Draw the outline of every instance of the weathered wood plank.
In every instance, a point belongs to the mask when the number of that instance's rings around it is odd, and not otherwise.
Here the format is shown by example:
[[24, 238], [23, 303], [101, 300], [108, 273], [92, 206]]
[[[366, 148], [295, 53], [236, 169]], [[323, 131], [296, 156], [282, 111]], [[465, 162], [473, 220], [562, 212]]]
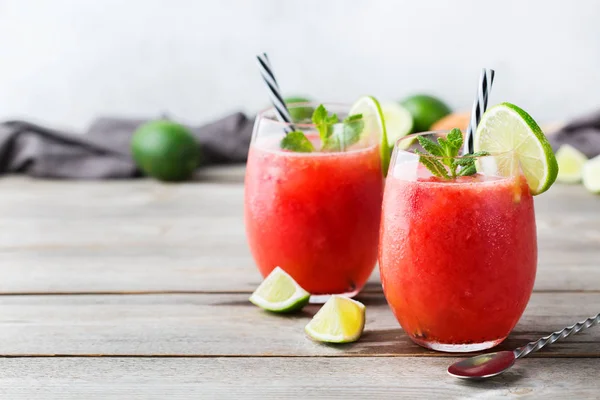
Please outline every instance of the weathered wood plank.
[[[365, 333], [358, 343], [339, 346], [328, 346], [310, 341], [305, 337], [303, 328], [319, 307], [313, 304], [298, 314], [286, 316], [269, 314], [250, 304], [245, 294], [214, 295], [80, 295], [0, 296], [0, 355], [177, 355], [224, 356], [432, 356], [441, 354], [420, 348], [412, 343], [403, 333], [381, 294], [366, 295], [361, 298], [367, 306], [367, 321]], [[535, 293], [525, 314], [515, 331], [501, 348], [514, 348], [598, 312], [600, 293]], [[571, 356], [600, 357], [600, 329], [591, 329], [570, 339], [560, 342], [535, 355], [540, 357]]]
[[[246, 244], [243, 223], [243, 167], [208, 168], [199, 182], [171, 185], [142, 180], [128, 181], [90, 182], [35, 181], [21, 178], [0, 179], [0, 293], [47, 292], [67, 292], [232, 291], [251, 292], [261, 279], [255, 268]], [[558, 185], [536, 200], [540, 255], [540, 263], [535, 290], [600, 290], [600, 199], [585, 192], [581, 187]], [[381, 291], [376, 271], [367, 287], [367, 291]]]
[[[262, 279], [243, 243], [233, 237], [221, 238], [205, 234], [195, 247], [156, 245], [149, 246], [77, 247], [0, 250], [0, 293], [104, 293], [181, 291], [204, 292], [252, 292]], [[535, 287], [536, 291], [563, 291], [600, 290], [600, 256], [597, 251], [579, 252], [566, 252], [552, 249], [540, 250], [540, 261]], [[365, 290], [369, 292], [381, 292], [378, 271], [375, 270]]]
[[191, 398], [214, 399], [292, 399], [301, 398], [334, 399], [363, 398], [390, 399], [407, 398], [533, 398], [556, 399], [571, 398], [586, 399], [597, 398], [600, 382], [597, 378], [600, 359], [524, 359], [504, 375], [480, 382], [464, 382], [451, 377], [445, 371], [448, 365], [456, 359], [446, 358], [366, 358], [356, 359], [224, 358], [220, 359], [166, 358], [156, 359], [106, 358], [29, 358], [25, 359], [0, 359], [0, 397], [14, 399], [44, 398], [49, 399], [170, 399]]

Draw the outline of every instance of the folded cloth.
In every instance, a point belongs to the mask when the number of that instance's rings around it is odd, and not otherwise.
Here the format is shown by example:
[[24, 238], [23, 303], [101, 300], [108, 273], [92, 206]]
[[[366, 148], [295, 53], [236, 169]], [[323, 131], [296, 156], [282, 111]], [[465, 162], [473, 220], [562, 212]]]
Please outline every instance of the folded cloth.
[[566, 124], [553, 134], [548, 136], [555, 151], [563, 144], [568, 144], [576, 148], [585, 154], [589, 158], [594, 157], [600, 154], [600, 110], [596, 112], [580, 117]]
[[[21, 173], [40, 178], [80, 179], [99, 179], [132, 178], [141, 176], [130, 155], [130, 143], [133, 132], [146, 120], [138, 120], [111, 118], [100, 118], [93, 123], [84, 135], [76, 135], [23, 121], [10, 121], [0, 124], [0, 173]], [[201, 165], [245, 162], [253, 128], [253, 121], [241, 113], [236, 113], [215, 122], [199, 127], [188, 127], [199, 142], [202, 150]]]

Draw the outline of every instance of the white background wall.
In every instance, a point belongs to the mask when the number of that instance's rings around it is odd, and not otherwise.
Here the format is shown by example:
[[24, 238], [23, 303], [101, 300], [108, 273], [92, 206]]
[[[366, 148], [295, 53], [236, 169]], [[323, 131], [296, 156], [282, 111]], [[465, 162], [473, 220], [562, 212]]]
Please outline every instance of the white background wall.
[[453, 0], [197, 0], [0, 0], [0, 118], [23, 117], [80, 130], [97, 114], [152, 116], [166, 110], [188, 122], [203, 122], [239, 109], [254, 112], [268, 102], [255, 65], [254, 54], [267, 50], [286, 94], [307, 93], [321, 100], [348, 101], [367, 93], [391, 100], [410, 93], [424, 91], [443, 96], [452, 106], [469, 110], [481, 66], [494, 67], [497, 73], [491, 102], [510, 101], [521, 105], [536, 117], [547, 122], [558, 121], [600, 106], [600, 1], [596, 0]]

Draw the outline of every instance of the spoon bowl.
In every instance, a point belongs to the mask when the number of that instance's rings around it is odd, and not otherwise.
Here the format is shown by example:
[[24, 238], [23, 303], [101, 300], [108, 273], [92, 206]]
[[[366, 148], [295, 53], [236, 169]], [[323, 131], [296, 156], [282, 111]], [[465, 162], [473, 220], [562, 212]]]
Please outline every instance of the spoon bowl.
[[471, 379], [480, 379], [492, 377], [500, 374], [507, 370], [514, 364], [516, 357], [513, 351], [502, 351], [499, 352], [484, 354], [469, 358], [458, 362], [452, 365], [448, 369], [448, 373], [453, 376], [460, 378]]

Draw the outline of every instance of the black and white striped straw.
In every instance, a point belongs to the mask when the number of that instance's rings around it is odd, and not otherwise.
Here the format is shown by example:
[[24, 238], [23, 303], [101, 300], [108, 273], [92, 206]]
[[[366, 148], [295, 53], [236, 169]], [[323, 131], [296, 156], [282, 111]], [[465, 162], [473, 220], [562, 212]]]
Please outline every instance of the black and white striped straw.
[[478, 125], [484, 112], [486, 111], [489, 97], [494, 79], [495, 71], [484, 67], [481, 72], [477, 94], [472, 109], [469, 126], [468, 126], [464, 143], [465, 143], [463, 150], [463, 155], [474, 153], [474, 136]]
[[292, 122], [293, 122], [289, 111], [284, 101], [266, 52], [261, 54], [257, 55], [257, 59], [261, 75], [268, 89], [270, 98], [276, 113], [277, 118], [282, 122], [289, 124], [284, 129], [286, 133], [292, 132], [296, 129]]

